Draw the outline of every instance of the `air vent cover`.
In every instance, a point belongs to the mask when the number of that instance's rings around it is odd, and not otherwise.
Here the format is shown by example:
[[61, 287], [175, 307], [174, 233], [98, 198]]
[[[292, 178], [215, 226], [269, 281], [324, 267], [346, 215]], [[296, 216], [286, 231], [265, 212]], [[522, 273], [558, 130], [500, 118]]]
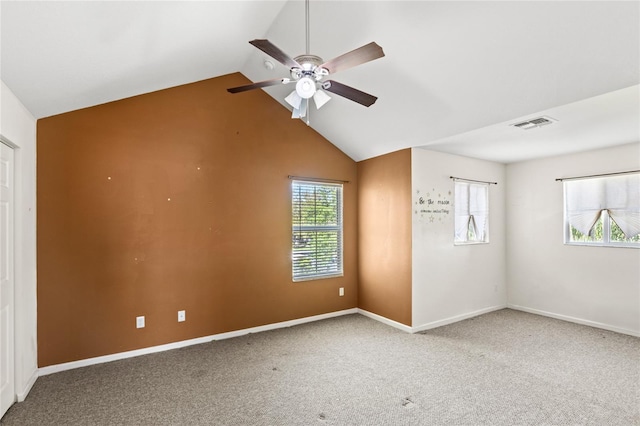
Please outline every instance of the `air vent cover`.
[[510, 125], [524, 130], [528, 130], [533, 128], [540, 127], [556, 122], [556, 120], [547, 116], [543, 116], [526, 121], [517, 123]]

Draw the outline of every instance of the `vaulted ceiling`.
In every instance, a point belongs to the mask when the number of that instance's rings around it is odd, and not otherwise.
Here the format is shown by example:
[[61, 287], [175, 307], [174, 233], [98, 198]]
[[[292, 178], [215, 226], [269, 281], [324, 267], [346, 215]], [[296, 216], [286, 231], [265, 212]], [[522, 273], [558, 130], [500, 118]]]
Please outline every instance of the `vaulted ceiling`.
[[[327, 60], [375, 40], [384, 49], [385, 57], [336, 74], [331, 78], [379, 97], [369, 109], [337, 95], [319, 111], [312, 107], [310, 125], [356, 161], [409, 147], [420, 147], [506, 163], [640, 141], [640, 1], [467, 1], [310, 1], [310, 52]], [[289, 76], [289, 70], [249, 44], [249, 39], [266, 38], [293, 57], [305, 52], [305, 10], [303, 0], [276, 1], [130, 2], [8, 2], [0, 2], [1, 42], [0, 77], [35, 117], [39, 118], [238, 71], [255, 81]], [[526, 130], [511, 126], [516, 122], [541, 116], [552, 117], [552, 125]], [[293, 89], [290, 85], [263, 89], [286, 107], [284, 97]], [[265, 59], [276, 65], [271, 69], [265, 67]], [[246, 96], [225, 93], [220, 96]]]

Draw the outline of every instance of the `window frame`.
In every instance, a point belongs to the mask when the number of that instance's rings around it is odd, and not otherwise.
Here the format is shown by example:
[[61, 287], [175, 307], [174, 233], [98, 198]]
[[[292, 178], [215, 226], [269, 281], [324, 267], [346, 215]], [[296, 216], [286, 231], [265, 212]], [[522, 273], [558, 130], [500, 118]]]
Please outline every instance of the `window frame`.
[[[310, 180], [292, 179], [291, 186], [291, 229], [292, 233], [291, 246], [291, 260], [292, 282], [301, 282], [332, 278], [340, 277], [344, 276], [344, 222], [343, 218], [344, 202], [344, 187], [342, 183], [326, 182], [319, 180]], [[296, 232], [324, 232], [337, 232], [337, 270], [327, 273], [296, 274], [295, 249], [294, 244]], [[294, 216], [295, 204], [296, 185], [337, 188], [336, 211], [337, 224], [333, 225], [296, 225], [296, 221]], [[317, 250], [313, 259], [317, 259]]]
[[[474, 181], [470, 181], [463, 179], [455, 179], [454, 181], [454, 213], [453, 228], [454, 246], [463, 246], [489, 244], [490, 242], [490, 194], [489, 196], [491, 182]], [[456, 231], [457, 227], [457, 221], [459, 216], [458, 211], [459, 206], [457, 201], [458, 199], [456, 196], [459, 184], [464, 184], [469, 186], [474, 185], [485, 187], [486, 193], [486, 198], [485, 202], [486, 206], [486, 222], [484, 236], [484, 240], [461, 240], [457, 239]], [[469, 221], [467, 225], [467, 234], [470, 230], [470, 225], [473, 221], [473, 233], [477, 233], [474, 215], [469, 214]]]
[[[611, 216], [607, 207], [601, 209], [600, 214], [594, 223], [592, 229], [602, 219], [602, 241], [572, 241], [572, 227], [575, 229], [570, 223], [569, 214], [568, 187], [566, 183], [575, 179], [567, 179], [563, 184], [563, 241], [564, 245], [573, 246], [605, 247], [622, 248], [631, 248], [640, 249], [640, 242], [618, 241], [611, 241], [612, 222], [616, 222]], [[586, 177], [580, 179], [607, 179], [607, 176], [595, 176], [593, 177]], [[578, 229], [575, 230], [585, 236]], [[619, 175], [612, 175], [612, 177]]]

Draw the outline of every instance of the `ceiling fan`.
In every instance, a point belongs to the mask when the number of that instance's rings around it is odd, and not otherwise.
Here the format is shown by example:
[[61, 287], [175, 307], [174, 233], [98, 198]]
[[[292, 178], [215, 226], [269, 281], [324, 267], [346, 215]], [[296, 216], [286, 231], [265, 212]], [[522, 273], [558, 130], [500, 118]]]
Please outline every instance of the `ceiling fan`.
[[309, 99], [312, 98], [318, 110], [331, 99], [324, 91], [333, 93], [368, 107], [377, 101], [377, 97], [333, 80], [325, 80], [329, 75], [385, 56], [381, 47], [374, 42], [365, 45], [328, 61], [324, 61], [318, 56], [309, 53], [309, 0], [305, 0], [306, 28], [306, 53], [292, 58], [268, 40], [264, 39], [258, 39], [248, 42], [290, 69], [291, 78], [278, 78], [227, 89], [231, 93], [238, 93], [250, 90], [282, 84], [295, 83], [295, 89], [284, 100], [293, 107], [292, 118], [300, 118], [307, 117], [308, 124]]

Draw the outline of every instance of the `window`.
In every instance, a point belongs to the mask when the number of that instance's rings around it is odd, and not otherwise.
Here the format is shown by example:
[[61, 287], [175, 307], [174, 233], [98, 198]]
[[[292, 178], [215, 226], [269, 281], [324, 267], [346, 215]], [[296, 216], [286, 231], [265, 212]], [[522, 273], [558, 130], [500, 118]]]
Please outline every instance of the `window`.
[[293, 180], [292, 186], [292, 259], [293, 281], [301, 281], [339, 276], [343, 276], [342, 241], [342, 185]]
[[455, 200], [454, 210], [455, 212], [455, 229], [454, 244], [466, 244], [489, 243], [489, 231], [488, 220], [489, 216], [488, 197], [488, 183], [475, 183], [458, 180], [455, 180], [454, 194]]
[[565, 214], [565, 244], [608, 246], [640, 247], [640, 174], [632, 174], [572, 180], [564, 180]]

